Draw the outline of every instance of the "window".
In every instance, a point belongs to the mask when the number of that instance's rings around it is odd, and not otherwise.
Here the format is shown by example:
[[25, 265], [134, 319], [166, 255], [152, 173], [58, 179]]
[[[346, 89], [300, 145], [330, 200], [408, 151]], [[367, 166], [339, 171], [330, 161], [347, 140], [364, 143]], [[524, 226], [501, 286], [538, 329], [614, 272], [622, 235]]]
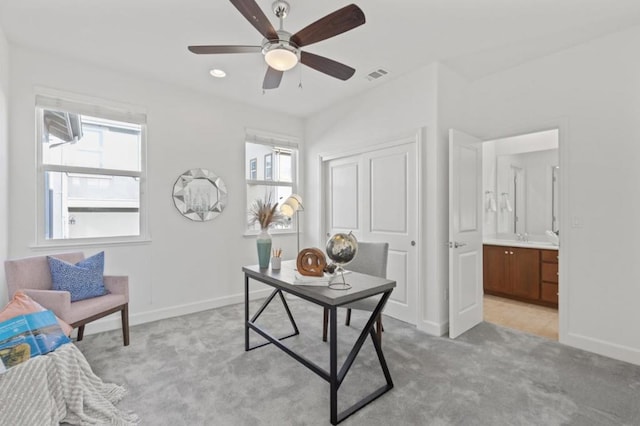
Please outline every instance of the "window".
[[36, 98], [38, 129], [39, 191], [38, 199], [39, 213], [38, 242], [51, 242], [55, 240], [122, 239], [139, 239], [146, 236], [142, 197], [144, 177], [144, 151], [145, 115], [100, 106], [75, 102], [42, 96]]
[[273, 155], [271, 152], [270, 154], [266, 154], [264, 157], [264, 176], [265, 180], [273, 180], [272, 169], [272, 165]]
[[[247, 135], [245, 150], [247, 189], [246, 206], [247, 212], [255, 199], [263, 199], [268, 197], [281, 203], [290, 195], [296, 192], [296, 180], [297, 174], [296, 169], [298, 149], [297, 144], [286, 140], [279, 140], [253, 135]], [[287, 231], [294, 230], [297, 224], [289, 223], [274, 225], [272, 231], [278, 232], [278, 230]], [[246, 226], [250, 234], [259, 231], [259, 224]], [[265, 158], [261, 169], [257, 168], [256, 158]]]
[[249, 167], [250, 171], [249, 175], [249, 179], [253, 180], [257, 180], [257, 158], [252, 158], [250, 161]]

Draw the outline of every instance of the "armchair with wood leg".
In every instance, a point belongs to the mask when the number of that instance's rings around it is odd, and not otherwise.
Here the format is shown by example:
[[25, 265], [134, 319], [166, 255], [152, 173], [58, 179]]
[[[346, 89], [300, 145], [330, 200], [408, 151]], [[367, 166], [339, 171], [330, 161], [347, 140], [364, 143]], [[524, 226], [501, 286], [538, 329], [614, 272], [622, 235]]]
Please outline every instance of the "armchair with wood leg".
[[[345, 268], [346, 270], [386, 278], [389, 244], [385, 242], [358, 242], [358, 250], [356, 256]], [[373, 312], [379, 301], [380, 296], [374, 296], [344, 306], [347, 310], [345, 325], [349, 326], [351, 318], [351, 310], [355, 309]], [[381, 313], [376, 319], [376, 334], [381, 343], [383, 327]], [[327, 341], [328, 315], [328, 309], [325, 307], [323, 321], [323, 341]]]
[[[83, 340], [84, 328], [87, 323], [117, 312], [121, 313], [123, 340], [124, 346], [129, 346], [128, 304], [129, 300], [128, 281], [128, 276], [104, 276], [103, 279], [107, 294], [73, 302], [68, 291], [52, 290], [52, 279], [47, 256], [36, 256], [25, 258], [5, 261], [5, 269], [9, 298], [12, 298], [15, 292], [20, 290], [44, 307], [53, 311], [56, 315], [74, 328], [78, 328], [77, 341]], [[69, 263], [74, 264], [83, 260], [85, 255], [81, 252], [55, 254], [51, 256]]]

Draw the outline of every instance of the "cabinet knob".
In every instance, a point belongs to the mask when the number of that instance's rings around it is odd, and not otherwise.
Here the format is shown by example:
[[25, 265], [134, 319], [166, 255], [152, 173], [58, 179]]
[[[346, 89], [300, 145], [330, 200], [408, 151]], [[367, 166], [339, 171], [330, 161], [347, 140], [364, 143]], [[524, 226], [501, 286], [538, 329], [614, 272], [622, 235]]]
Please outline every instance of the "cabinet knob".
[[508, 254], [508, 251], [505, 251], [505, 254]]
[[513, 255], [515, 253], [511, 251], [510, 254], [511, 255]]

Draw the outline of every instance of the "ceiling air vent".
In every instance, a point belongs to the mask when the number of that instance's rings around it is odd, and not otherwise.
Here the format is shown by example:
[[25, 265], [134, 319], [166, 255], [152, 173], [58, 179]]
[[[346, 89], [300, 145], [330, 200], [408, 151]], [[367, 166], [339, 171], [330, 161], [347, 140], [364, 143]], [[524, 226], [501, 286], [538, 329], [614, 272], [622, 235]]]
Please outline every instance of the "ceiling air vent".
[[383, 77], [389, 73], [390, 72], [382, 68], [380, 68], [371, 72], [367, 75], [367, 79], [370, 81], [376, 80], [382, 77]]

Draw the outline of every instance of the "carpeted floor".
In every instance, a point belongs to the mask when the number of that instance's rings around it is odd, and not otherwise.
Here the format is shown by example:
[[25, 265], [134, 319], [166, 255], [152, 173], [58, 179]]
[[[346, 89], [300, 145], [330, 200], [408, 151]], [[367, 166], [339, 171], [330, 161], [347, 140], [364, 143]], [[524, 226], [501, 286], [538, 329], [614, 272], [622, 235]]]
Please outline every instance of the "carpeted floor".
[[[577, 350], [546, 339], [483, 323], [455, 340], [428, 336], [401, 322], [384, 317], [383, 349], [396, 387], [340, 424], [347, 425], [580, 425], [640, 425], [640, 367]], [[106, 381], [124, 385], [129, 391], [118, 408], [135, 411], [147, 425], [329, 425], [329, 384], [272, 345], [248, 352], [244, 352], [244, 305], [240, 304], [185, 316], [131, 327], [131, 346], [122, 347], [120, 330], [88, 336], [78, 345], [97, 374]], [[328, 369], [328, 344], [321, 341], [321, 308], [295, 299], [289, 303], [302, 335], [286, 340], [287, 344]], [[384, 383], [371, 342], [367, 341], [339, 392], [340, 404], [353, 402]], [[342, 361], [355, 339], [364, 320], [364, 313], [354, 311], [351, 328], [339, 324], [339, 350]], [[276, 334], [288, 332], [286, 317], [275, 300], [260, 320]], [[260, 342], [259, 336], [252, 332], [252, 343]], [[339, 321], [344, 321], [344, 311], [339, 311]], [[256, 310], [259, 302], [252, 302], [252, 311]]]

